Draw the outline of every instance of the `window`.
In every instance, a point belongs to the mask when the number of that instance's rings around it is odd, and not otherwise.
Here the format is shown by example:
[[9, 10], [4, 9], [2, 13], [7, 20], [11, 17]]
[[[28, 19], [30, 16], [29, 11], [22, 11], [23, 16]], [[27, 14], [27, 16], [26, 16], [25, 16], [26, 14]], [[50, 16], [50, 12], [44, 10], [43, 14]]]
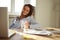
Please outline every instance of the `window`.
[[8, 7], [8, 11], [10, 15], [19, 15], [21, 13], [23, 6], [25, 3], [29, 3], [33, 5], [34, 6], [36, 6], [36, 0], [0, 0], [0, 7]]
[[0, 0], [0, 7], [8, 7], [8, 10], [10, 13], [11, 9], [11, 0]]
[[36, 7], [36, 0], [30, 0], [30, 4], [31, 4]]
[[22, 10], [24, 4], [24, 0], [15, 0], [15, 12], [20, 14]]

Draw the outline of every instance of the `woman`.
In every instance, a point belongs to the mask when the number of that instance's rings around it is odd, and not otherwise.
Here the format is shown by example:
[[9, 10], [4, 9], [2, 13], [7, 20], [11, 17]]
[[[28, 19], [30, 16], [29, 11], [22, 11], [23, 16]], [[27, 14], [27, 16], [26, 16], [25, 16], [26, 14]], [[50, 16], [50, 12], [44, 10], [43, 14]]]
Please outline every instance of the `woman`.
[[32, 15], [34, 11], [34, 7], [30, 4], [25, 4], [22, 11], [21, 16], [16, 17], [13, 21], [10, 26], [10, 28], [15, 29], [16, 29], [20, 28], [22, 23], [21, 24], [22, 20], [25, 21], [24, 24], [26, 29], [32, 28], [36, 28], [40, 27], [38, 23], [37, 24], [31, 16]]

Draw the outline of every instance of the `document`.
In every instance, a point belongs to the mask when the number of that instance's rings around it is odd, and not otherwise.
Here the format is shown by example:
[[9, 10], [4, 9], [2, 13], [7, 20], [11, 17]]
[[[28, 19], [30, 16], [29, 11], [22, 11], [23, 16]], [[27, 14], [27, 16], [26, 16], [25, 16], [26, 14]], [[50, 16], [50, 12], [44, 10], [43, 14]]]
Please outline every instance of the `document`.
[[52, 32], [45, 30], [37, 31], [39, 30], [31, 29], [26, 30], [28, 31], [24, 31], [24, 33], [33, 34], [42, 35], [46, 35], [47, 36], [52, 35]]

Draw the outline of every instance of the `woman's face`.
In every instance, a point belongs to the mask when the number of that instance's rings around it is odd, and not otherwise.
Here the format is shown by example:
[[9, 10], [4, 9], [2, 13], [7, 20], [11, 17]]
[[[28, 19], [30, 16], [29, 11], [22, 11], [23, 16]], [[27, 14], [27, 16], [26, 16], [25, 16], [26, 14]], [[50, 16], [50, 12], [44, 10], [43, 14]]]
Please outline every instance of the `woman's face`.
[[27, 6], [25, 6], [22, 11], [23, 15], [27, 15], [30, 11], [30, 8]]

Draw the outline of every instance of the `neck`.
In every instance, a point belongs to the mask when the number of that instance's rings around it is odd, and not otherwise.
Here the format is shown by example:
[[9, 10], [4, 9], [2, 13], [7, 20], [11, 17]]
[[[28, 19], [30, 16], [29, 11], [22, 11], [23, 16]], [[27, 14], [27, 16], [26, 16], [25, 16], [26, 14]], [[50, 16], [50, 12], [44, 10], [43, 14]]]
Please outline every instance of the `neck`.
[[22, 19], [26, 17], [22, 14], [20, 17], [20, 19]]

